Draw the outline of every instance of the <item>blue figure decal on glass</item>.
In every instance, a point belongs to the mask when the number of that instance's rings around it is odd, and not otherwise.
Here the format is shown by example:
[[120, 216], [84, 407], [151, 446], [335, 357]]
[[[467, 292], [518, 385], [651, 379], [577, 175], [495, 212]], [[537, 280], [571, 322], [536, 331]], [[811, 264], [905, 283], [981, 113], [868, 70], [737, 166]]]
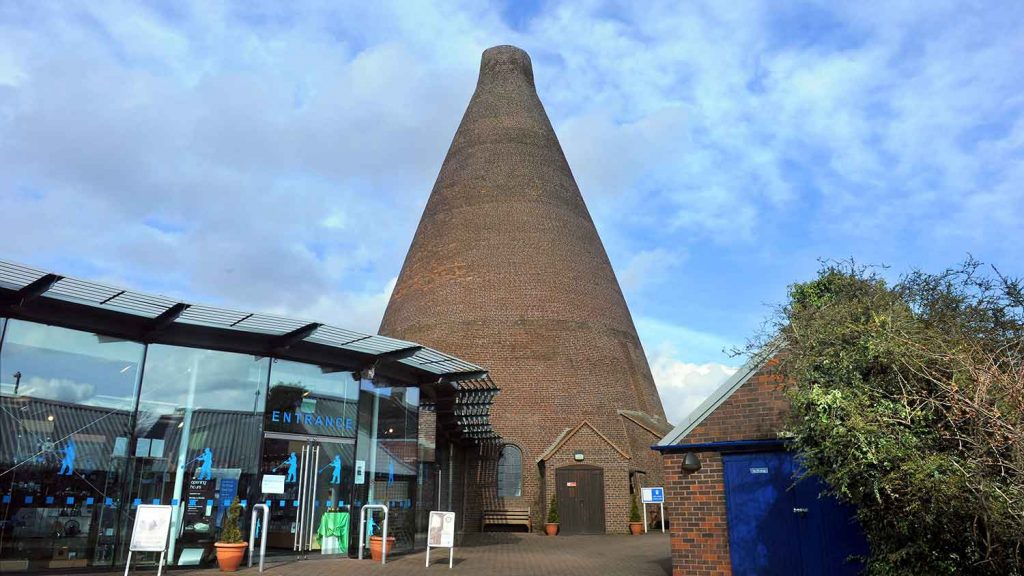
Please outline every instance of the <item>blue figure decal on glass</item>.
[[283, 466], [288, 465], [286, 480], [289, 483], [296, 482], [297, 458], [295, 452], [291, 452], [290, 456], [280, 464], [273, 469], [275, 472]]
[[202, 480], [212, 480], [212, 473], [213, 455], [211, 450], [207, 446], [200, 455], [195, 458], [194, 461], [199, 461], [201, 464], [198, 475], [195, 479]]
[[339, 484], [341, 476], [342, 466], [341, 455], [336, 455], [330, 465], [333, 468], [332, 475], [330, 482], [332, 484]]
[[387, 486], [391, 486], [394, 482], [394, 463], [393, 458], [389, 457]]
[[255, 522], [255, 531], [256, 538], [259, 538], [261, 534], [261, 520], [257, 515]]
[[73, 438], [69, 438], [65, 449], [63, 450], [64, 454], [58, 475], [62, 475], [71, 476], [74, 471], [74, 463], [77, 453], [77, 448]]
[[330, 463], [318, 470], [317, 474], [320, 474], [329, 467], [333, 467], [332, 476], [330, 482], [332, 484], [339, 484], [342, 464], [340, 455], [336, 455]]

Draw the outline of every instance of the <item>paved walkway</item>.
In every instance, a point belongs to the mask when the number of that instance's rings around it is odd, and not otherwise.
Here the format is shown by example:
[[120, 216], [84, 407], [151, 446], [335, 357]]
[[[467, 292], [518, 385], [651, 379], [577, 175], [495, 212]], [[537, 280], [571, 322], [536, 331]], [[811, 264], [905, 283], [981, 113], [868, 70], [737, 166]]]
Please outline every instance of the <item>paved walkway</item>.
[[[448, 570], [446, 549], [432, 549], [430, 569], [424, 567], [425, 553], [421, 552], [391, 558], [384, 566], [369, 560], [333, 559], [315, 559], [267, 565], [264, 572], [266, 576], [356, 576], [369, 575], [394, 576], [435, 574], [440, 575], [561, 576], [666, 576], [671, 573], [669, 538], [659, 532], [635, 537], [623, 535], [566, 536], [548, 537], [536, 535], [505, 533], [468, 535], [466, 545], [455, 549], [454, 569]], [[167, 576], [214, 576], [220, 572], [209, 570], [165, 571]], [[155, 570], [133, 570], [131, 576], [154, 576]], [[239, 569], [239, 576], [258, 576], [258, 569]]]

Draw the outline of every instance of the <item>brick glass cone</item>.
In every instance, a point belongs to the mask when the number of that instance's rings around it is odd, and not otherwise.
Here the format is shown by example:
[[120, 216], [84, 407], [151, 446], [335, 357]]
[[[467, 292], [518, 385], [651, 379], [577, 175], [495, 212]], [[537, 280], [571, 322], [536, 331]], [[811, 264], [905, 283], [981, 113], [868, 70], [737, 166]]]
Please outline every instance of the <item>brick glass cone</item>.
[[[486, 367], [500, 390], [490, 417], [502, 440], [522, 448], [523, 477], [522, 496], [498, 498], [489, 482], [481, 482], [478, 507], [530, 508], [538, 528], [556, 484], [556, 469], [568, 466], [594, 466], [602, 468], [605, 531], [627, 532], [631, 479], [642, 469], [644, 486], [661, 482], [660, 457], [648, 448], [667, 430], [663, 408], [629, 311], [607, 255], [535, 87], [531, 59], [521, 48], [498, 45], [483, 52], [478, 84], [440, 170], [382, 322], [381, 334], [420, 342]], [[568, 529], [563, 511], [562, 530]]]

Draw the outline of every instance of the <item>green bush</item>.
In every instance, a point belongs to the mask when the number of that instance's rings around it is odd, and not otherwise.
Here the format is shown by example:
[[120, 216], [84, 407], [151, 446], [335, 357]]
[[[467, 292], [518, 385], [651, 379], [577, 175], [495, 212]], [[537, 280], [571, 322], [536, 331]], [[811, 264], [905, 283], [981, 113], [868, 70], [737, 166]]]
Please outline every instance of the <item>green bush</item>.
[[891, 285], [877, 271], [847, 263], [827, 263], [813, 281], [792, 285], [789, 300], [747, 350], [774, 353], [773, 367], [793, 402], [786, 433], [807, 472], [825, 479], [835, 497], [855, 505], [870, 546], [866, 572], [873, 575], [921, 574], [938, 575], [1024, 575], [1024, 290], [1019, 282], [971, 261], [939, 274], [912, 272]]
[[549, 507], [547, 518], [547, 523], [559, 523], [559, 515], [556, 497], [552, 495]]
[[238, 497], [236, 497], [232, 502], [226, 513], [220, 539], [221, 543], [235, 544], [243, 542], [239, 521], [242, 510]]

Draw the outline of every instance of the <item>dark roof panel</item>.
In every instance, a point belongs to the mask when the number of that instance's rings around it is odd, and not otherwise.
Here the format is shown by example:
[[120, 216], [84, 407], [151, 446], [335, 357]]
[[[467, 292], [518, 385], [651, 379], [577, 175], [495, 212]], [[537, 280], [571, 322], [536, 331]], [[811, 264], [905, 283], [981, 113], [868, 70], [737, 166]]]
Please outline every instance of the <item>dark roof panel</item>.
[[[42, 294], [46, 298], [67, 301], [100, 310], [150, 319], [154, 319], [176, 306], [188, 306], [170, 323], [232, 331], [242, 334], [269, 336], [281, 336], [311, 325], [308, 321], [265, 314], [244, 312], [201, 305], [193, 305], [163, 296], [142, 293], [90, 281], [71, 278], [62, 278]], [[309, 335], [300, 340], [365, 356], [373, 357], [417, 347], [416, 343], [382, 336], [365, 334], [337, 327], [321, 325]], [[444, 376], [485, 372], [483, 368], [432, 349], [423, 347], [410, 357], [397, 360], [400, 364], [412, 369], [422, 377]], [[0, 261], [0, 297], [6, 291], [15, 293], [45, 276], [45, 272], [10, 262]]]

